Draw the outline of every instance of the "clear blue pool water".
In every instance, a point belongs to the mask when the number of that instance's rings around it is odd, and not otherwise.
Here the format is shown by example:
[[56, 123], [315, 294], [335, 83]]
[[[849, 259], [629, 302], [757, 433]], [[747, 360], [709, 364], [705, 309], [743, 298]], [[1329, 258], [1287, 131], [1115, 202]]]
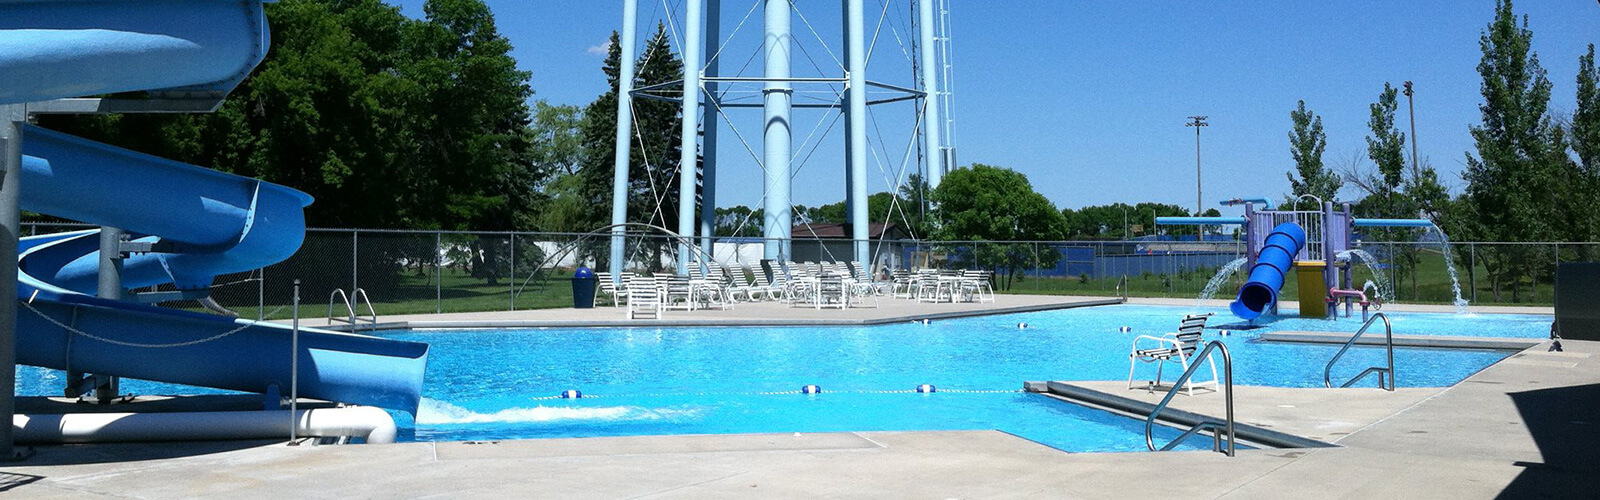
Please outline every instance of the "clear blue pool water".
[[[824, 327], [447, 330], [396, 332], [386, 336], [432, 344], [425, 399], [416, 418], [398, 414], [403, 440], [467, 440], [634, 435], [901, 430], [1000, 430], [1067, 451], [1142, 451], [1142, 422], [1018, 391], [1023, 380], [1126, 380], [1130, 344], [1136, 335], [1165, 333], [1196, 308], [1121, 305], [1091, 308], [866, 327]], [[1235, 358], [1235, 384], [1292, 387], [1320, 387], [1323, 365], [1337, 349], [1333, 346], [1266, 343], [1254, 340], [1261, 332], [1279, 330], [1354, 331], [1360, 321], [1280, 319], [1253, 330], [1234, 330], [1228, 337], [1211, 328], [1206, 338], [1224, 340]], [[1398, 384], [1403, 387], [1449, 386], [1508, 355], [1503, 351], [1397, 349]], [[1548, 333], [1548, 316], [1487, 315], [1467, 317], [1443, 314], [1397, 313], [1393, 317], [1397, 333], [1537, 337]], [[1355, 348], [1335, 370], [1334, 377], [1348, 377], [1381, 361], [1381, 348]], [[58, 373], [26, 367], [22, 386], [57, 387]], [[173, 386], [127, 381], [123, 390], [144, 393], [175, 393]], [[941, 391], [927, 395], [910, 392], [919, 384], [933, 384]], [[1213, 323], [1228, 329], [1233, 318], [1219, 309]], [[822, 386], [822, 395], [797, 394], [806, 383]], [[583, 399], [554, 398], [568, 389], [583, 391]], [[1140, 365], [1140, 379], [1153, 377], [1154, 365]], [[1162, 428], [1161, 435], [1169, 440], [1177, 431]]]

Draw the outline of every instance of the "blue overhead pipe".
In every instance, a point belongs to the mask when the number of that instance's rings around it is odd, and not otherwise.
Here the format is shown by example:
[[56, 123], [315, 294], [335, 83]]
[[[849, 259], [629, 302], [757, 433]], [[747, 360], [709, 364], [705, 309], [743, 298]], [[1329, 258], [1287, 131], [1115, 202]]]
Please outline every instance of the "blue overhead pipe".
[[1242, 205], [1248, 203], [1255, 203], [1262, 204], [1265, 210], [1274, 210], [1274, 203], [1272, 199], [1263, 197], [1261, 198], [1236, 198], [1220, 201], [1219, 204], [1223, 206], [1233, 206]]
[[1242, 225], [1246, 224], [1246, 218], [1242, 217], [1157, 217], [1154, 222], [1158, 225]]
[[1422, 219], [1354, 219], [1354, 227], [1431, 227], [1435, 224], [1428, 220]]
[[1295, 257], [1306, 244], [1306, 233], [1298, 224], [1287, 222], [1277, 226], [1265, 239], [1262, 248], [1256, 257], [1256, 264], [1252, 267], [1248, 280], [1240, 289], [1236, 300], [1229, 307], [1235, 315], [1246, 320], [1251, 320], [1260, 316], [1270, 305], [1274, 304], [1290, 270]]

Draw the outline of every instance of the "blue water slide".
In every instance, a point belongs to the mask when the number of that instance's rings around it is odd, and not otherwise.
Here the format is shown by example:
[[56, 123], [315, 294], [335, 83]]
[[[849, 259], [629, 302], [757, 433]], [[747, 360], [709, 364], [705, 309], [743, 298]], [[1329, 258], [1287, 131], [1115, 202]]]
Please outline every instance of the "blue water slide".
[[[291, 330], [285, 326], [97, 298], [98, 230], [25, 237], [19, 244], [18, 294], [24, 303], [18, 316], [17, 362], [57, 369], [251, 392], [287, 391], [292, 359], [299, 359], [299, 393], [307, 397], [405, 410], [414, 414], [419, 402], [428, 345], [313, 329], [302, 330], [298, 352], [291, 353]], [[182, 289], [207, 288], [217, 275], [248, 271], [279, 262], [296, 253], [304, 238], [304, 210], [312, 197], [287, 187], [179, 163], [29, 126], [23, 129], [21, 208], [125, 230], [154, 247], [125, 260], [122, 283], [128, 288], [171, 283]], [[146, 90], [159, 99], [220, 99], [245, 78], [266, 54], [268, 31], [260, 0], [0, 0], [0, 105]]]
[[[282, 261], [297, 252], [305, 233], [303, 210], [312, 197], [287, 187], [162, 159], [27, 125], [24, 129], [23, 208], [95, 224], [122, 228], [156, 244], [159, 251], [136, 254], [125, 260], [123, 279], [126, 288], [175, 283], [181, 288], [206, 288], [216, 275], [249, 271]], [[266, 392], [272, 384], [287, 392], [290, 380], [290, 329], [285, 326], [93, 298], [97, 281], [98, 229], [24, 238], [20, 250], [19, 296], [28, 301], [19, 315], [18, 362], [28, 365], [241, 391]], [[308, 397], [415, 412], [420, 396], [428, 345], [305, 328], [301, 331], [299, 393]], [[89, 335], [72, 336], [64, 325]]]
[[243, 80], [264, 57], [269, 38], [260, 0], [151, 0], [129, 1], [89, 0], [0, 0], [0, 105], [131, 91], [180, 90], [191, 95], [222, 96]]
[[1276, 303], [1278, 295], [1294, 262], [1295, 257], [1306, 245], [1306, 236], [1304, 231], [1297, 223], [1287, 222], [1275, 227], [1264, 240], [1262, 248], [1256, 256], [1255, 263], [1246, 282], [1239, 290], [1237, 299], [1230, 306], [1233, 313], [1242, 319], [1251, 320], [1260, 316], [1267, 308]]

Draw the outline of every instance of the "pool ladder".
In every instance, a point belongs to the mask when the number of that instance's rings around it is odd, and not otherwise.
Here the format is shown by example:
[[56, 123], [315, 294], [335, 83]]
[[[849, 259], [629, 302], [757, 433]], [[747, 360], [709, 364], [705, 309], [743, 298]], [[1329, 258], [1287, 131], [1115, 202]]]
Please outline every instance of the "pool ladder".
[[[343, 322], [351, 325], [351, 332], [359, 329], [358, 324], [363, 323], [371, 325], [371, 329], [376, 329], [377, 316], [366, 292], [361, 288], [355, 288], [351, 294], [347, 294], [343, 289], [339, 288], [330, 293], [328, 304], [328, 324], [331, 325], [335, 322]], [[342, 303], [347, 313], [346, 317], [334, 317], [335, 303]], [[367, 316], [358, 316], [356, 308], [357, 304], [364, 305], [368, 312]]]
[[1371, 326], [1381, 319], [1385, 330], [1387, 367], [1372, 366], [1366, 369], [1340, 386], [1342, 388], [1347, 388], [1370, 374], [1378, 374], [1379, 388], [1394, 392], [1395, 386], [1394, 344], [1392, 332], [1392, 324], [1385, 314], [1380, 312], [1373, 315], [1363, 325], [1326, 364], [1324, 372], [1324, 379], [1325, 387], [1332, 388], [1331, 377], [1331, 371], [1336, 362], [1340, 359]]
[[[1235, 456], [1236, 444], [1231, 356], [1226, 345], [1219, 341], [1212, 341], [1196, 356], [1190, 358], [1190, 366], [1177, 380], [1162, 400], [1148, 415], [1145, 422], [1145, 440], [1150, 451], [1169, 451], [1190, 437], [1198, 433], [1210, 430], [1213, 440], [1213, 451], [1221, 452], [1230, 457]], [[1191, 427], [1178, 437], [1158, 449], [1154, 443], [1153, 430], [1157, 419], [1206, 359], [1215, 352], [1221, 353], [1224, 370], [1224, 380], [1222, 385], [1224, 389], [1225, 421], [1204, 420]], [[1226, 433], [1226, 447], [1223, 446], [1223, 437]]]

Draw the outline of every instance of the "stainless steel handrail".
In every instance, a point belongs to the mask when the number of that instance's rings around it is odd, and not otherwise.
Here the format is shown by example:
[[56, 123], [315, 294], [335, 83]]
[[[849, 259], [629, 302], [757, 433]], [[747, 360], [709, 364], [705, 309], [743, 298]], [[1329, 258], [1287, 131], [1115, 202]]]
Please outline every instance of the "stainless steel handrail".
[[[370, 300], [364, 289], [356, 288], [352, 294], [357, 300], [352, 302], [352, 296], [340, 288], [331, 292], [329, 297], [327, 318], [329, 325], [336, 321], [349, 323], [353, 332], [356, 328], [359, 321], [369, 323], [375, 327], [377, 323], [377, 316]], [[334, 317], [334, 305], [341, 301], [345, 307], [347, 314], [345, 318]], [[364, 316], [358, 316], [354, 304], [364, 304], [369, 311], [370, 319]]]
[[[352, 295], [352, 302], [355, 304], [364, 305], [370, 314], [370, 319], [356, 317], [355, 319], [360, 319], [368, 322], [375, 327], [378, 321], [377, 315], [368, 295], [363, 288], [356, 288]], [[354, 328], [354, 322], [351, 327]]]
[[[1206, 359], [1216, 350], [1222, 354], [1224, 368], [1224, 382], [1225, 422], [1208, 420], [1197, 423], [1181, 435], [1159, 449], [1159, 451], [1168, 451], [1195, 434], [1207, 430], [1212, 432], [1214, 451], [1222, 452], [1231, 457], [1235, 455], [1236, 445], [1231, 356], [1225, 344], [1220, 341], [1212, 341], [1196, 356], [1190, 358], [1190, 366], [1177, 380], [1162, 400], [1147, 417], [1145, 423], [1145, 440], [1150, 451], [1158, 451], [1153, 438], [1153, 428], [1160, 413], [1165, 410], [1172, 400]], [[1223, 431], [1227, 437], [1227, 445], [1225, 450], [1222, 445]]]
[[[1385, 326], [1387, 368], [1374, 366], [1366, 369], [1340, 386], [1342, 388], [1347, 388], [1368, 375], [1374, 373], [1379, 374], [1379, 387], [1391, 392], [1395, 390], [1394, 342], [1392, 332], [1392, 325], [1386, 314], [1381, 312], [1375, 314], [1369, 319], [1362, 326], [1326, 364], [1324, 372], [1324, 379], [1325, 387], [1332, 388], [1331, 379], [1331, 370], [1334, 365], [1377, 320], [1382, 319]], [[1387, 383], [1384, 381], [1387, 374]]]
[[348, 295], [341, 287], [332, 291], [329, 298], [327, 318], [330, 325], [337, 319], [333, 316], [335, 301], [336, 298], [341, 298], [343, 304], [348, 312], [348, 317], [344, 321], [354, 325], [355, 312]]

